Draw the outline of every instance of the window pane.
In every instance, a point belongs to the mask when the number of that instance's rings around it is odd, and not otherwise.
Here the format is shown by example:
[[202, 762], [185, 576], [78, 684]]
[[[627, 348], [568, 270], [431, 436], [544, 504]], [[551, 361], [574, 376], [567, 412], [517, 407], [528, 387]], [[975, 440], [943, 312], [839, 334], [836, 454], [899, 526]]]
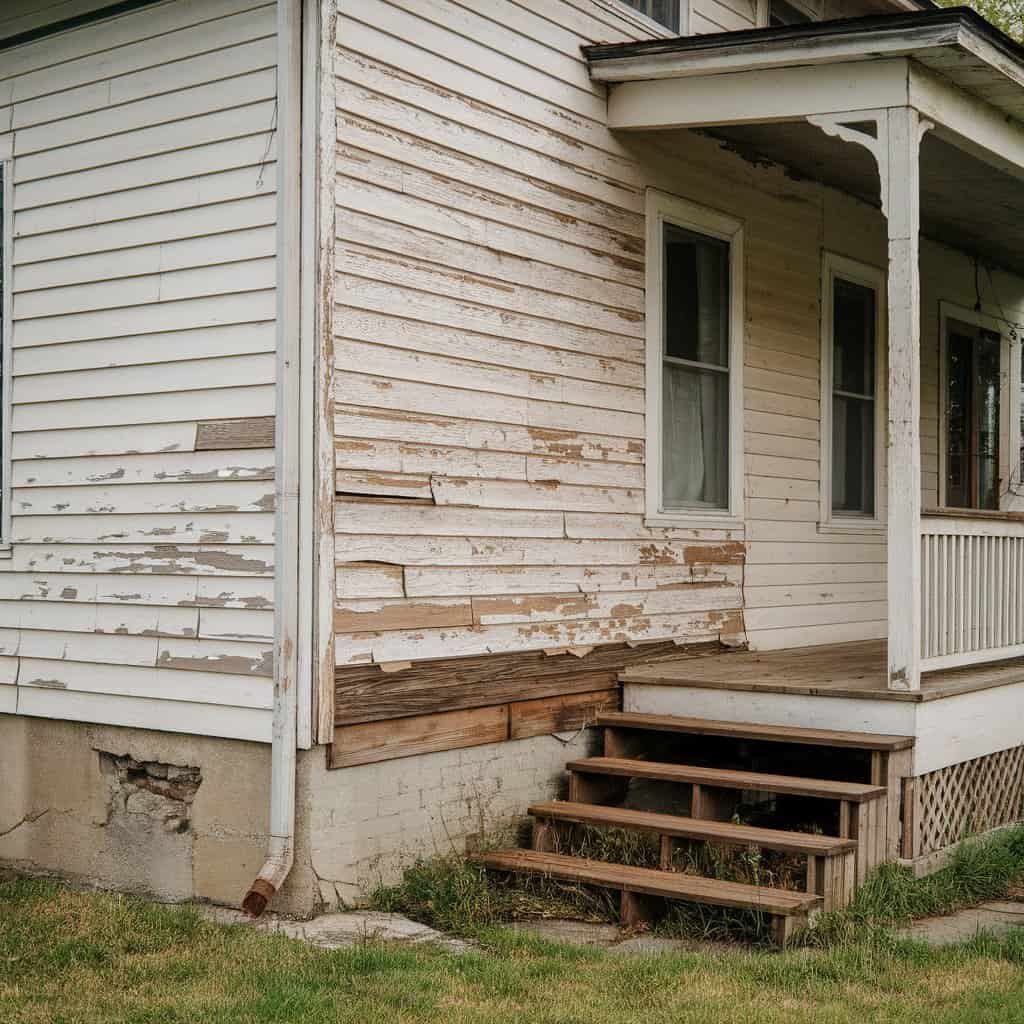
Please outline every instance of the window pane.
[[977, 448], [978, 470], [978, 508], [996, 510], [999, 506], [1000, 399], [999, 367], [1000, 363], [1000, 338], [982, 330], [976, 344], [977, 358], [976, 384], [979, 410]]
[[947, 341], [947, 378], [946, 401], [947, 427], [946, 450], [946, 504], [950, 506], [996, 510], [999, 506], [1000, 408], [1000, 383], [999, 379], [1001, 338], [995, 334], [955, 322], [950, 325]]
[[838, 278], [833, 278], [832, 367], [832, 510], [838, 513], [875, 515], [875, 402], [876, 292], [871, 288]]
[[835, 512], [874, 515], [875, 453], [875, 401], [839, 396], [834, 396], [832, 414], [833, 456], [832, 507]]
[[875, 355], [876, 297], [873, 289], [837, 278], [834, 282], [833, 301], [833, 390], [863, 396], [873, 396], [875, 392]]
[[674, 31], [679, 31], [679, 0], [623, 0], [630, 6], [646, 14], [654, 20]]
[[946, 504], [953, 507], [971, 507], [971, 464], [970, 451], [972, 399], [971, 379], [972, 341], [970, 336], [954, 332], [949, 335], [947, 345], [947, 403]]
[[663, 502], [666, 509], [697, 507], [728, 508], [729, 378], [726, 372], [693, 369], [666, 362], [663, 378]]
[[729, 307], [729, 243], [697, 234], [666, 224], [664, 236], [665, 354], [671, 357], [723, 367], [728, 367]]

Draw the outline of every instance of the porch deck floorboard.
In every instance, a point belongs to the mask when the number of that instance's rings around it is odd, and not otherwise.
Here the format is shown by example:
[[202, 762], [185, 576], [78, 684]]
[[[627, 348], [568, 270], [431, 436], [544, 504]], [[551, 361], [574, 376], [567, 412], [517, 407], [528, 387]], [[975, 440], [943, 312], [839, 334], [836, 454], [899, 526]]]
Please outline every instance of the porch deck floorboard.
[[639, 665], [622, 672], [618, 678], [625, 684], [642, 684], [920, 702], [933, 700], [1024, 681], [1024, 658], [923, 673], [921, 690], [912, 692], [888, 690], [886, 683], [886, 641], [866, 641], [766, 652], [732, 652], [718, 656], [680, 654], [679, 658], [648, 665]]

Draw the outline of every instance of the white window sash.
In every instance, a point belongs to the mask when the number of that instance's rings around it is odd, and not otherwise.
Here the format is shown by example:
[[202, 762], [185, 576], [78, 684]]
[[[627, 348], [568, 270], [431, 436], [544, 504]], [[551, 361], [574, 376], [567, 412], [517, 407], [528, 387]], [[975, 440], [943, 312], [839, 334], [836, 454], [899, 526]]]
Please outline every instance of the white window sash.
[[[737, 528], [743, 526], [743, 401], [744, 267], [743, 224], [740, 220], [669, 194], [649, 189], [646, 198], [647, 253], [646, 272], [646, 441], [645, 474], [646, 524], [651, 526], [723, 528]], [[666, 509], [663, 496], [663, 430], [664, 298], [663, 294], [664, 228], [666, 223], [729, 243], [729, 370], [728, 504], [726, 508], [692, 507]]]

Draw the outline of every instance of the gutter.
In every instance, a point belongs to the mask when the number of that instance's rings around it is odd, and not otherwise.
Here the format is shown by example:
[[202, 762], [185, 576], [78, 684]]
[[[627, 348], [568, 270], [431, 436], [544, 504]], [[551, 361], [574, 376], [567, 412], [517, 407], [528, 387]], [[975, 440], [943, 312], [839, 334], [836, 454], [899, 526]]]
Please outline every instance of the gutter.
[[[1018, 64], [1024, 61], [1024, 47], [1006, 35], [969, 7], [925, 9], [908, 13], [863, 16], [787, 26], [766, 27], [694, 36], [621, 43], [602, 43], [580, 47], [595, 80], [613, 80], [618, 77], [615, 71], [604, 71], [602, 64], [611, 69], [618, 62], [634, 58], [646, 58], [653, 62], [659, 57], [685, 55], [692, 59], [700, 56], [790, 48], [796, 59], [801, 51], [825, 43], [839, 44], [852, 37], [873, 56], [907, 51], [920, 47], [966, 43], [972, 39], [988, 47], [1005, 59]], [[655, 73], [644, 77], [659, 77]]]
[[298, 702], [299, 572], [300, 533], [299, 500], [301, 445], [301, 311], [302, 13], [301, 0], [277, 0], [278, 85], [277, 92], [277, 272], [275, 455], [275, 664], [271, 764], [270, 831], [268, 858], [247, 892], [241, 907], [250, 915], [258, 918], [289, 875], [294, 861]]

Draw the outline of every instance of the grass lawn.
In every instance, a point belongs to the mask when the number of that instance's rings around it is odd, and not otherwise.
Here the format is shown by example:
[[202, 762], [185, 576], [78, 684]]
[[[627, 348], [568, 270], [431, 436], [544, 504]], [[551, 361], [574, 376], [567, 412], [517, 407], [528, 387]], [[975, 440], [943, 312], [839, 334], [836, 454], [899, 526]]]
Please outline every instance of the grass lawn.
[[826, 949], [627, 957], [540, 943], [490, 925], [476, 930], [481, 952], [458, 956], [427, 948], [397, 948], [371, 944], [330, 952], [242, 928], [224, 928], [205, 923], [191, 909], [158, 906], [133, 898], [73, 891], [53, 883], [12, 879], [0, 882], [0, 1023], [17, 1024], [36, 1022], [146, 1024], [161, 1022], [354, 1022], [458, 1022], [462, 1024], [626, 1024], [762, 1024], [883, 1024], [889, 1022], [984, 1024], [1024, 1021], [1024, 931], [1003, 942], [981, 939], [965, 946], [939, 951], [891, 940], [875, 930], [862, 942], [845, 941]]

